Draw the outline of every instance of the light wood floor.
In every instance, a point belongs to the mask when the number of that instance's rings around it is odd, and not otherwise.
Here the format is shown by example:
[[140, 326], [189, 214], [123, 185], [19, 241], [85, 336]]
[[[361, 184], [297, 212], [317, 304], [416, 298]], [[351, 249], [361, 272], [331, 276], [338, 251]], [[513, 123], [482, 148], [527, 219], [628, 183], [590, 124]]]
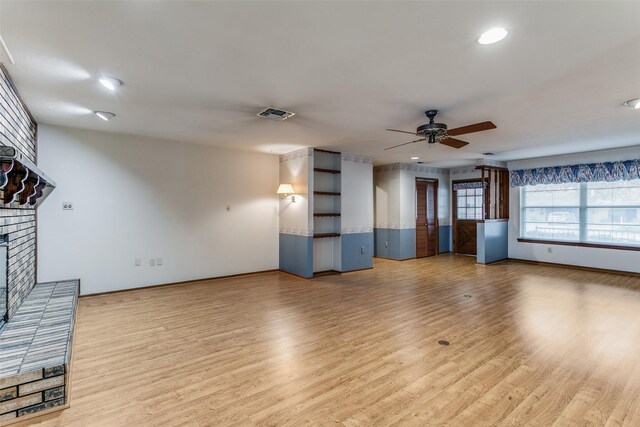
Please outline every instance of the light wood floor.
[[[448, 256], [400, 262], [376, 259], [375, 269], [306, 281], [280, 272], [86, 298], [79, 302], [70, 409], [28, 422], [47, 426], [302, 425], [415, 425], [419, 426], [570, 425], [640, 426], [640, 278], [636, 277], [517, 263], [489, 266], [476, 265], [474, 258]], [[449, 347], [437, 344], [440, 339], [451, 341]]]

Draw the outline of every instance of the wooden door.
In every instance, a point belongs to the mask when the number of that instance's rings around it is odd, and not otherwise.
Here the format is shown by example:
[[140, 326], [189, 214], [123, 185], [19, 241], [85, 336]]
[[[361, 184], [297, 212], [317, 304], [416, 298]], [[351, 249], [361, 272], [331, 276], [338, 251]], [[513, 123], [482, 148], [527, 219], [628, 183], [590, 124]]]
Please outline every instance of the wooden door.
[[478, 183], [483, 182], [480, 180], [467, 180], [463, 181], [455, 181], [453, 187], [453, 228], [454, 252], [459, 254], [472, 255], [477, 255], [477, 223], [484, 218], [484, 192], [482, 188], [477, 188], [457, 190], [455, 184], [459, 182], [471, 182]]
[[465, 220], [455, 220], [455, 253], [462, 254], [473, 255], [477, 255], [477, 221]]
[[437, 181], [416, 181], [416, 257], [424, 257], [436, 255], [438, 250], [437, 206]]

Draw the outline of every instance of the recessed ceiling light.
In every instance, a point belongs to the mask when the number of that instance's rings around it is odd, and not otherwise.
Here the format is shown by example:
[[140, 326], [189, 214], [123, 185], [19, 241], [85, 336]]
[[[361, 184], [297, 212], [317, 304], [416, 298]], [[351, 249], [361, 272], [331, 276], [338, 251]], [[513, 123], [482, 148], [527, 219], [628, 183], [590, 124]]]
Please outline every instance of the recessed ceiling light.
[[410, 158], [412, 159], [410, 160], [419, 160], [419, 157], [415, 156]]
[[636, 109], [640, 109], [640, 98], [636, 98], [636, 99], [629, 100], [624, 103], [625, 106]]
[[483, 33], [478, 40], [478, 43], [485, 45], [496, 43], [500, 41], [506, 37], [508, 33], [505, 28], [500, 27], [498, 28], [493, 28]]
[[123, 81], [114, 77], [104, 76], [103, 76], [99, 78], [100, 85], [101, 84], [108, 89], [112, 91], [114, 91], [124, 85]]
[[485, 156], [492, 156], [496, 154], [492, 152], [483, 152], [485, 153], [481, 153]]
[[95, 111], [96, 116], [105, 121], [108, 121], [116, 116], [114, 113], [102, 111]]

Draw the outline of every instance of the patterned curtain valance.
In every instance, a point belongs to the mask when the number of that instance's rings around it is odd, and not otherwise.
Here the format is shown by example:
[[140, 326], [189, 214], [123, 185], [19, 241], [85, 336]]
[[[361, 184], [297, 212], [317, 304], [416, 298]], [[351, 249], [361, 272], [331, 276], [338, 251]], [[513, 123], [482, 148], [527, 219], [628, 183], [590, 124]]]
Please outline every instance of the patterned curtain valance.
[[512, 187], [546, 184], [581, 183], [582, 182], [606, 182], [623, 181], [640, 179], [640, 159], [634, 160], [584, 164], [517, 170], [510, 171], [510, 182]]
[[457, 191], [457, 190], [468, 189], [473, 189], [486, 187], [488, 184], [488, 182], [476, 181], [472, 181], [474, 182], [468, 182], [454, 183], [453, 185], [453, 189]]

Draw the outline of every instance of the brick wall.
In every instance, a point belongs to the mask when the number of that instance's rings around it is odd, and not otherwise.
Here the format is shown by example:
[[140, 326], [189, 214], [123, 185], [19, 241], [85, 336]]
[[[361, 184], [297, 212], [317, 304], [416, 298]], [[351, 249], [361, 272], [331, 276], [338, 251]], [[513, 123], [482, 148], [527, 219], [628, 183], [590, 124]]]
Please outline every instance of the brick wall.
[[[34, 286], [36, 278], [36, 225], [34, 209], [19, 209], [14, 204], [8, 205], [0, 204], [0, 235], [8, 235], [8, 262], [7, 266], [8, 284], [8, 314], [9, 320]], [[5, 68], [0, 66], [0, 145], [16, 147], [23, 155], [36, 163], [36, 151], [37, 125], [22, 102]]]
[[65, 365], [55, 366], [55, 367], [39, 369], [8, 378], [0, 378], [0, 426], [2, 421], [8, 421], [22, 416], [65, 405], [65, 396], [66, 372]]

